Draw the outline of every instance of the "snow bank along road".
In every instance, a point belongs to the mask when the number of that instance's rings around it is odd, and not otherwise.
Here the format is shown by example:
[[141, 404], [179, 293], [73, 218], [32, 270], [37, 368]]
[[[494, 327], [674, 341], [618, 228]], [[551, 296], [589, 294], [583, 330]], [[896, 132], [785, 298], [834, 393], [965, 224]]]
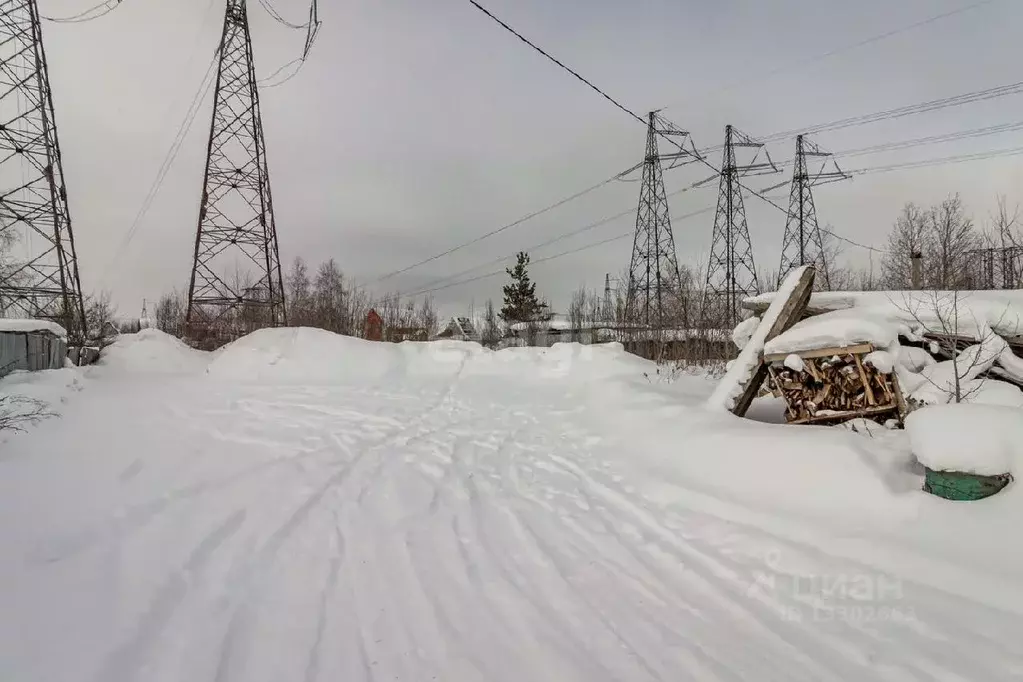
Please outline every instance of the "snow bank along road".
[[955, 504], [925, 496], [901, 435], [790, 427], [734, 419], [699, 407], [713, 387], [705, 378], [685, 377], [667, 385], [647, 378], [654, 368], [612, 346], [492, 351], [467, 344], [371, 344], [309, 329], [258, 332], [213, 355], [197, 354], [156, 331], [121, 339], [100, 367], [10, 377], [0, 390], [51, 399], [61, 415], [0, 443], [0, 680], [32, 681], [159, 681], [580, 680], [1019, 680], [1023, 674], [1023, 561], [1016, 526], [1023, 505], [1014, 488], [981, 504]]

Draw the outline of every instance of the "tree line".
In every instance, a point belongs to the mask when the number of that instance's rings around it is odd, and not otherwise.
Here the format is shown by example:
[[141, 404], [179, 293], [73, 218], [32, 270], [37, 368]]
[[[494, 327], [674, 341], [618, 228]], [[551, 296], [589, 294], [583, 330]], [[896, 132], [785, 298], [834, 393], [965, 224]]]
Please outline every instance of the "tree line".
[[[986, 276], [984, 256], [977, 251], [986, 248], [1023, 250], [1023, 221], [1018, 210], [1000, 196], [983, 229], [971, 218], [958, 193], [928, 207], [908, 202], [896, 217], [881, 256], [868, 267], [853, 268], [840, 265], [844, 245], [824, 229], [825, 257], [833, 290], [896, 290], [913, 288], [913, 257], [918, 257], [922, 288], [944, 290], [983, 288], [991, 284], [1013, 288], [1023, 288], [1023, 254], [997, 263], [999, 277]], [[363, 336], [369, 310], [379, 313], [388, 340], [422, 339], [438, 331], [438, 318], [431, 298], [406, 298], [397, 293], [372, 295], [344, 273], [333, 258], [313, 267], [296, 257], [285, 278], [289, 325], [322, 328], [342, 335]], [[481, 317], [470, 311], [481, 342], [495, 347], [517, 323], [525, 323], [527, 333], [518, 335], [530, 343], [552, 314], [550, 305], [539, 293], [529, 274], [529, 254], [519, 253], [513, 266], [507, 269], [508, 279], [499, 308], [487, 300]], [[598, 341], [597, 329], [627, 326], [628, 272], [621, 272], [609, 292], [581, 287], [571, 294], [566, 312], [573, 340]], [[703, 293], [704, 272], [682, 266], [679, 287], [667, 296], [667, 324], [678, 329], [722, 329], [725, 317]], [[137, 323], [118, 321], [108, 293], [86, 297], [87, 321], [91, 336], [102, 338], [112, 327], [131, 332]], [[184, 337], [186, 294], [176, 290], [161, 297], [150, 313], [157, 328]], [[8, 276], [18, 267], [11, 254], [18, 238], [12, 230], [0, 230], [0, 277]], [[236, 319], [224, 323], [242, 333], [258, 325], [241, 312]], [[774, 290], [778, 277], [777, 271], [760, 271], [761, 290]]]

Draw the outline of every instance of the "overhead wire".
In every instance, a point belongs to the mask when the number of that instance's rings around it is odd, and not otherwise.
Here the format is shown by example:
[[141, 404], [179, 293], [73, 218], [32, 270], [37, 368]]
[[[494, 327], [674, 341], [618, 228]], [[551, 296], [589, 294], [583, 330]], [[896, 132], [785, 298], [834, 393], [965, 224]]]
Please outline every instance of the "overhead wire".
[[158, 170], [157, 174], [124, 237], [116, 250], [104, 272], [109, 273], [130, 245], [161, 189], [165, 180], [178, 156], [185, 140], [192, 127], [204, 100], [215, 82], [214, 76], [219, 59], [221, 49], [218, 44], [211, 61], [178, 129], [174, 139]]
[[983, 101], [1005, 96], [1023, 93], [1023, 81], [1012, 83], [947, 97], [872, 113], [839, 119], [826, 123], [791, 129], [760, 138], [764, 142], [773, 142], [792, 137], [798, 134], [810, 135], [887, 120], [895, 119], [926, 112]]
[[[846, 171], [849, 175], [863, 175], [950, 164], [979, 160], [1023, 155], [1023, 146], [985, 152], [952, 156], [850, 170]], [[419, 296], [504, 274], [504, 269], [461, 280], [457, 278], [483, 268], [511, 260], [515, 255], [508, 254], [498, 258], [429, 283], [407, 295]], [[633, 208], [624, 211], [562, 234], [553, 238], [526, 248], [528, 253], [635, 213]], [[574, 254], [634, 235], [634, 230], [549, 256], [532, 260], [533, 265]], [[820, 231], [841, 241], [873, 253], [884, 254], [885, 250], [855, 241], [821, 226]], [[717, 205], [712, 205], [678, 216], [672, 219], [677, 222], [713, 211]], [[674, 196], [694, 188], [695, 184], [669, 193], [667, 197]], [[771, 197], [778, 200], [782, 197]]]
[[[271, 17], [283, 25], [293, 29], [306, 30], [307, 34], [302, 53], [300, 56], [284, 64], [267, 77], [258, 80], [257, 83], [268, 89], [282, 86], [297, 76], [302, 70], [318, 37], [322, 23], [318, 17], [318, 9], [317, 0], [312, 0], [310, 6], [309, 20], [304, 24], [296, 24], [288, 21], [270, 4], [269, 0], [258, 0]], [[271, 83], [271, 81], [287, 69], [296, 65], [298, 66], [292, 72], [279, 81]]]
[[513, 228], [534, 218], [549, 212], [605, 186], [641, 167], [643, 163], [639, 163], [628, 169], [599, 182], [545, 207], [519, 218], [512, 222], [504, 225], [456, 246], [400, 269], [385, 274], [367, 283], [371, 285], [379, 283], [439, 259]]
[[789, 63], [747, 79], [736, 80], [717, 88], [705, 92], [702, 96], [712, 95], [727, 91], [755, 82], [763, 81], [779, 74], [825, 60], [856, 49], [877, 43], [887, 39], [979, 8], [1001, 0], [979, 0], [968, 5], [933, 15], [906, 25], [891, 29], [864, 39]]
[[299, 30], [308, 29], [310, 26], [310, 22], [303, 24], [297, 24], [287, 21], [272, 5], [269, 0], [259, 0], [260, 3], [270, 16], [279, 23], [289, 28]]
[[[776, 141], [800, 133], [811, 134], [920, 113], [1023, 92], [1023, 81], [956, 96], [834, 121], [808, 128], [782, 132], [763, 138], [764, 142]], [[620, 110], [645, 126], [648, 122], [589, 80], [499, 18], [476, 0], [468, 0], [472, 5], [532, 49], [564, 70]], [[375, 284], [431, 262], [518, 225], [607, 184], [614, 179], [620, 180], [643, 164], [638, 164], [631, 169], [546, 208], [530, 214], [498, 229], [441, 253], [385, 275], [369, 283]], [[844, 51], [857, 48], [970, 10], [997, 0], [983, 0], [967, 6], [936, 15], [895, 30], [887, 32], [813, 58], [824, 59]], [[694, 160], [702, 163], [719, 175], [721, 171], [703, 157], [705, 152], [723, 149], [723, 144], [690, 153], [668, 136], [660, 135]], [[629, 210], [585, 227], [562, 235], [532, 248], [539, 248], [619, 218], [633, 212]], [[747, 186], [739, 182], [741, 188], [787, 215], [789, 211], [759, 190]], [[820, 229], [835, 238], [871, 252], [882, 252], [874, 247], [859, 243], [825, 228]], [[505, 257], [460, 273], [464, 274], [509, 257]], [[993, 129], [983, 133], [974, 130], [976, 135], [1000, 132]], [[914, 145], [904, 141], [903, 146], [892, 148], [903, 148]], [[925, 144], [933, 140], [925, 142], [922, 138], [915, 144]], [[485, 276], [496, 276], [502, 270]], [[433, 283], [440, 283], [452, 277], [448, 277]], [[429, 293], [439, 288], [414, 294]], [[482, 279], [478, 277], [461, 283]], [[884, 170], [897, 170], [894, 166]], [[869, 153], [864, 150], [856, 153]], [[702, 181], [692, 186], [699, 186]]]
[[[528, 46], [587, 86], [624, 113], [646, 126], [647, 121], [559, 59], [526, 37], [490, 11], [476, 0], [468, 0], [473, 6]], [[578, 193], [564, 201], [528, 215], [510, 224], [441, 253], [385, 275], [369, 283], [374, 284], [404, 273], [455, 252], [463, 248], [520, 224], [582, 195]], [[717, 174], [721, 171], [703, 157], [703, 153], [723, 148], [723, 144], [690, 153], [667, 135], [661, 135], [685, 154], [707, 166]], [[984, 0], [973, 5], [934, 16], [889, 34], [896, 33], [939, 20], [991, 2], [996, 0]], [[763, 193], [740, 182], [739, 186], [787, 215], [788, 210], [766, 197]], [[630, 173], [643, 165], [639, 163], [627, 172], [617, 175], [616, 179], [621, 180]], [[937, 102], [923, 103], [934, 109], [938, 106]], [[589, 188], [584, 193], [605, 185], [606, 181], [596, 186]], [[1000, 96], [995, 90], [991, 88], [990, 96]], [[880, 40], [884, 35], [867, 40]], [[892, 110], [879, 113], [891, 115]], [[840, 235], [832, 234], [837, 238], [844, 239]], [[956, 104], [967, 103], [958, 100]], [[961, 100], [965, 96], [957, 96]]]
[[[66, 17], [53, 17], [41, 15], [41, 19], [56, 23], [85, 23], [105, 16], [121, 5], [123, 0], [105, 0], [77, 14]], [[93, 15], [95, 11], [100, 11], [100, 13]]]
[[[492, 19], [542, 55], [586, 84], [599, 93], [618, 108], [647, 127], [648, 122], [587, 80], [523, 36], [514, 29], [484, 8], [475, 0], [467, 0]], [[666, 140], [684, 154], [691, 154], [693, 161], [700, 162], [720, 176], [721, 170], [706, 159], [702, 153], [692, 153], [685, 149], [675, 140], [670, 136], [657, 131], [660, 137]], [[741, 188], [787, 215], [789, 211], [764, 194], [763, 192], [749, 187], [736, 179], [736, 184]], [[844, 239], [840, 235], [827, 231], [831, 235], [837, 238]], [[844, 240], [853, 243], [851, 240]]]

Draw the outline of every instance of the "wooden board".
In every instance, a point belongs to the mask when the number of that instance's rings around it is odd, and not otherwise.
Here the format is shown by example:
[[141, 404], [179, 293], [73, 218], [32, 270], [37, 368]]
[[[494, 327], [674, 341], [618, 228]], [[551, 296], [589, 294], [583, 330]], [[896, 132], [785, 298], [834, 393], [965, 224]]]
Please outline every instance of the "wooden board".
[[[812, 293], [815, 276], [815, 269], [811, 266], [807, 266], [792, 292], [765, 338], [765, 341], [769, 341], [788, 329], [802, 317]], [[760, 361], [743, 386], [742, 392], [735, 402], [732, 412], [739, 417], [745, 415], [768, 375], [767, 365], [764, 361], [762, 353]]]
[[872, 344], [859, 344], [854, 346], [842, 347], [835, 347], [820, 349], [815, 349], [790, 353], [777, 353], [763, 356], [766, 362], [772, 362], [783, 361], [789, 355], [796, 355], [801, 358], [806, 359], [835, 356], [835, 355], [842, 356], [850, 354], [864, 354], [872, 352], [875, 350]]
[[818, 414], [813, 417], [796, 420], [788, 423], [793, 424], [809, 424], [834, 421], [835, 420], [847, 420], [857, 418], [873, 416], [890, 412], [893, 413], [893, 418], [898, 418], [898, 406], [894, 404], [872, 407], [862, 410], [855, 410], [825, 414]]

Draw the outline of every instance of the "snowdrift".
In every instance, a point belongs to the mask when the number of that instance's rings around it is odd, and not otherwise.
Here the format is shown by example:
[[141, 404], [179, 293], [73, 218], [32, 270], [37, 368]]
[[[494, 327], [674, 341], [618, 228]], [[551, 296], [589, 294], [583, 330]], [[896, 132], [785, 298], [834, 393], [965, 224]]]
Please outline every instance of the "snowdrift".
[[625, 352], [621, 344], [587, 346], [575, 343], [557, 344], [551, 348], [509, 348], [493, 352], [473, 342], [449, 341], [388, 343], [372, 342], [311, 328], [261, 329], [230, 344], [213, 354], [206, 373], [217, 379], [266, 383], [343, 384], [369, 381], [398, 384], [407, 379], [506, 376], [543, 380], [570, 377], [592, 381], [618, 376], [639, 376], [654, 369], [652, 364]]
[[190, 373], [202, 371], [208, 361], [207, 353], [193, 349], [175, 337], [156, 329], [145, 329], [137, 333], [120, 335], [114, 343], [102, 352], [98, 365], [118, 372], [131, 373], [157, 373], [161, 374]]

